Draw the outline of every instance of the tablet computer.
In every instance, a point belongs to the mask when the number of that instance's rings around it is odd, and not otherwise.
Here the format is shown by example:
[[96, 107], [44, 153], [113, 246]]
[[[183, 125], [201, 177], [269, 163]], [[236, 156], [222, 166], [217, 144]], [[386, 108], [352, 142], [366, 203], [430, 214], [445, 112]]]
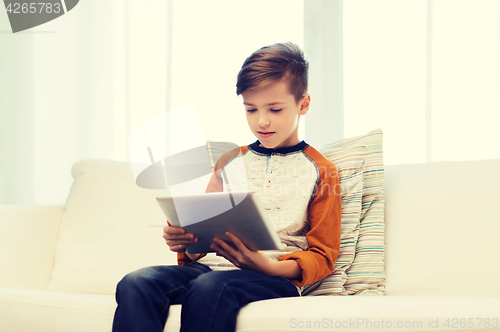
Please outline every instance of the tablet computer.
[[213, 242], [213, 237], [218, 237], [230, 243], [229, 239], [225, 234], [226, 230], [232, 232], [251, 250], [278, 250], [283, 246], [273, 226], [268, 219], [262, 206], [257, 196], [250, 192], [219, 192], [194, 195], [189, 195], [170, 197], [157, 197], [158, 203], [172, 226], [182, 227], [188, 232], [193, 233], [198, 239], [197, 243], [185, 249], [189, 253], [201, 253], [216, 252], [209, 247]]

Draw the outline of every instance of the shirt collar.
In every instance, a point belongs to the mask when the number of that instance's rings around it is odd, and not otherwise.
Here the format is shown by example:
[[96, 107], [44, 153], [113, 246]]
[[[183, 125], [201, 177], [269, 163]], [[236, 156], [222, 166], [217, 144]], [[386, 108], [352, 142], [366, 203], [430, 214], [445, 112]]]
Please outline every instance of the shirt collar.
[[259, 140], [256, 140], [255, 142], [249, 145], [250, 148], [255, 151], [264, 154], [268, 155], [273, 154], [285, 154], [298, 151], [305, 149], [308, 145], [303, 139], [300, 143], [299, 143], [293, 146], [285, 147], [283, 148], [271, 149], [260, 146], [258, 145], [261, 144]]

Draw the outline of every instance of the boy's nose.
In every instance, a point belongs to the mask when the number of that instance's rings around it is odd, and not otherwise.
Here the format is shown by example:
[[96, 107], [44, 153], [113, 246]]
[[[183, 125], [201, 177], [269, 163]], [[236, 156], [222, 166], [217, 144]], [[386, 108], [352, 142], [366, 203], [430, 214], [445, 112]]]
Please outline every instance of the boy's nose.
[[265, 117], [261, 115], [259, 118], [258, 123], [259, 126], [264, 127], [268, 126], [269, 124], [269, 120]]

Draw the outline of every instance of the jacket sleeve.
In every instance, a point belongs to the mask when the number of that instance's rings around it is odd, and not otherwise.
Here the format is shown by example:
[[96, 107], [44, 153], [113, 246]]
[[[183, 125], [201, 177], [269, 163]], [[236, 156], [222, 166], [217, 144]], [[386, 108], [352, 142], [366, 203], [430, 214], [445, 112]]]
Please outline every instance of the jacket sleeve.
[[333, 163], [329, 163], [327, 167], [320, 167], [320, 178], [315, 189], [315, 195], [309, 207], [307, 215], [310, 228], [306, 235], [308, 242], [308, 249], [295, 251], [279, 258], [280, 261], [294, 259], [302, 269], [302, 279], [291, 279], [294, 284], [301, 287], [311, 284], [324, 278], [330, 274], [334, 269], [334, 265], [339, 253], [340, 247], [341, 219], [341, 194], [338, 171]]

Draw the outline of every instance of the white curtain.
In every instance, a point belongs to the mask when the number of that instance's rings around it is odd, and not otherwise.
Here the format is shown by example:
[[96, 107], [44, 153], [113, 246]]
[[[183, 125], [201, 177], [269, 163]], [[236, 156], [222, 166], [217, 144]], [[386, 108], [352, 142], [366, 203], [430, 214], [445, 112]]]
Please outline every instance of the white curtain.
[[[384, 160], [386, 164], [418, 163], [437, 161], [453, 161], [500, 158], [500, 132], [497, 128], [500, 120], [500, 0], [405, 0], [380, 0], [372, 1], [360, 0], [338, 1], [339, 6], [332, 6], [329, 0], [305, 1], [305, 21], [313, 21], [316, 17], [308, 17], [308, 6], [323, 5], [322, 15], [338, 18], [338, 8], [342, 7], [342, 23], [333, 34], [326, 26], [314, 36], [306, 23], [305, 38], [320, 38], [334, 47], [338, 47], [338, 29], [342, 29], [342, 57], [336, 57], [343, 69], [343, 104], [332, 107], [325, 104], [320, 109], [328, 119], [328, 112], [335, 112], [343, 106], [343, 129], [345, 138], [362, 134], [380, 126], [384, 132]], [[326, 67], [323, 75], [331, 79], [336, 73]], [[324, 139], [319, 145], [330, 143]], [[310, 127], [317, 125], [309, 122]]]
[[72, 163], [85, 158], [99, 158], [128, 161], [127, 140], [129, 132], [145, 121], [171, 110], [196, 103], [206, 139], [246, 144], [255, 139], [248, 130], [240, 100], [234, 95], [236, 74], [246, 56], [259, 47], [279, 41], [294, 41], [304, 48], [311, 65], [310, 90], [312, 97], [311, 111], [301, 121], [299, 136], [318, 148], [340, 138], [363, 134], [380, 126], [385, 132], [384, 152], [386, 164], [415, 163], [445, 160], [464, 160], [500, 158], [500, 131], [496, 128], [500, 121], [500, 2], [496, 0], [406, 0], [348, 1], [334, 0], [184, 1], [122, 0], [108, 1], [86, 0], [62, 17], [25, 32], [11, 34], [7, 14], [0, 10], [0, 204], [63, 204], [72, 182], [70, 171]]
[[87, 0], [81, 2], [71, 11], [57, 19], [30, 30], [16, 34], [6, 33], [10, 28], [6, 17], [1, 17], [0, 66], [0, 149], [0, 204], [64, 204], [72, 182], [71, 167], [76, 161], [88, 158], [97, 158], [128, 161], [127, 142], [128, 133], [143, 122], [169, 110], [169, 78], [167, 69], [170, 59], [167, 49], [169, 38], [168, 19], [169, 1], [107, 1]]
[[[88, 158], [97, 158], [128, 161], [127, 141], [129, 133], [146, 121], [171, 110], [196, 104], [206, 139], [248, 144], [256, 139], [248, 129], [241, 100], [235, 94], [236, 75], [246, 57], [255, 50], [268, 44], [290, 40], [303, 47], [303, 0], [254, 0], [242, 1], [170, 0], [166, 1], [144, 0], [121, 0], [107, 1], [85, 0], [60, 18], [25, 32], [11, 34], [6, 12], [0, 12], [0, 46], [0, 204], [64, 204], [72, 182], [71, 167], [76, 161]], [[301, 120], [300, 135], [304, 138], [304, 121]]]
[[311, 105], [310, 110], [306, 116], [306, 132], [307, 142], [318, 149], [329, 143], [334, 142], [344, 137], [343, 82], [343, 69], [342, 0], [309, 0], [304, 3], [304, 25], [305, 55], [310, 63], [309, 74], [309, 91], [311, 95]]

